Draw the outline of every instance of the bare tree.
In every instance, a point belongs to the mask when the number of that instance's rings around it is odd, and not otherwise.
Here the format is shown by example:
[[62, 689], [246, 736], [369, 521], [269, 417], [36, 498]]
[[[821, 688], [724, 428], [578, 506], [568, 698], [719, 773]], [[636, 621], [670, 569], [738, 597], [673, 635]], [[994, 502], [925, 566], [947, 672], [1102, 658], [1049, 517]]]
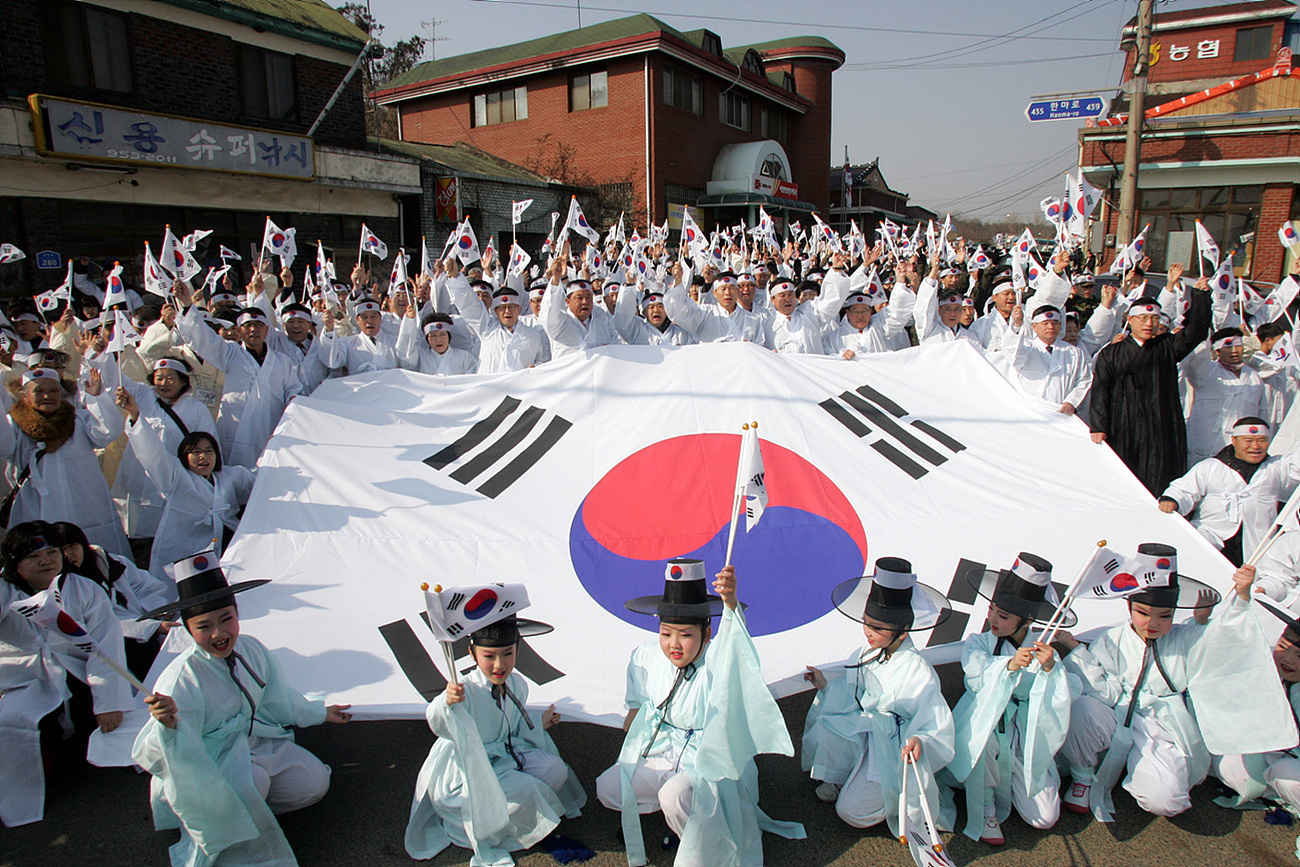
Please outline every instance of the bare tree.
[[[366, 95], [366, 118], [367, 134], [397, 139], [397, 126], [392, 110], [376, 105], [372, 95], [379, 86], [413, 69], [422, 59], [427, 39], [417, 35], [385, 47], [381, 57], [367, 59], [362, 71], [363, 79], [363, 89]], [[336, 9], [377, 42], [386, 28], [375, 20], [366, 6], [358, 3], [348, 3]]]

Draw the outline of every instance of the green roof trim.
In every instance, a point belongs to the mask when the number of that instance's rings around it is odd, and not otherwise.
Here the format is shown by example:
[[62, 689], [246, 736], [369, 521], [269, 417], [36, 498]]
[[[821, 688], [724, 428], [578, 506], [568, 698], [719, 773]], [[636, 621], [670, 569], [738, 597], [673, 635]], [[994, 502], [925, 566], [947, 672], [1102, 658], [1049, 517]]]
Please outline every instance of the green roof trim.
[[727, 53], [738, 52], [742, 58], [748, 49], [756, 50], [760, 55], [772, 51], [793, 48], [823, 48], [844, 54], [843, 50], [828, 39], [818, 36], [795, 36], [766, 42], [737, 46], [727, 49]]
[[312, 43], [358, 54], [368, 39], [367, 34], [351, 22], [334, 8], [321, 0], [159, 0], [166, 4]]
[[475, 70], [508, 64], [540, 56], [563, 52], [625, 38], [662, 31], [681, 37], [681, 33], [648, 14], [641, 13], [631, 16], [513, 44], [426, 62], [382, 85], [377, 89], [385, 90], [461, 74]]
[[381, 151], [387, 151], [437, 163], [454, 171], [503, 179], [544, 183], [551, 182], [548, 178], [536, 172], [492, 155], [464, 142], [452, 144], [428, 144], [382, 138], [377, 140]]

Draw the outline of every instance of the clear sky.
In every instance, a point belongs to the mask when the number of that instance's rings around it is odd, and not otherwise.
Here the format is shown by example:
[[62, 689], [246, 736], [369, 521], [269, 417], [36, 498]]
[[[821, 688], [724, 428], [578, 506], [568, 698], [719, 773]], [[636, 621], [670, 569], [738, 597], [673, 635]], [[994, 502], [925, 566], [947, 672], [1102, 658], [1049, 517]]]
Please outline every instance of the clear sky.
[[[388, 43], [416, 34], [430, 37], [432, 20], [438, 41], [425, 50], [443, 57], [521, 41], [579, 26], [612, 19], [644, 11], [683, 31], [705, 27], [719, 34], [725, 47], [810, 33], [834, 40], [848, 55], [833, 84], [833, 161], [842, 162], [845, 145], [854, 164], [880, 157], [884, 177], [895, 189], [911, 194], [913, 202], [938, 210], [988, 218], [1033, 215], [1042, 197], [1064, 193], [1063, 171], [1077, 165], [1077, 121], [1028, 122], [1023, 114], [1031, 97], [1077, 90], [1114, 95], [1124, 62], [1117, 41], [1123, 23], [1136, 14], [1137, 0], [752, 0], [642, 0], [645, 6], [621, 0], [368, 0]], [[1222, 5], [1222, 0], [1157, 0], [1156, 12]]]

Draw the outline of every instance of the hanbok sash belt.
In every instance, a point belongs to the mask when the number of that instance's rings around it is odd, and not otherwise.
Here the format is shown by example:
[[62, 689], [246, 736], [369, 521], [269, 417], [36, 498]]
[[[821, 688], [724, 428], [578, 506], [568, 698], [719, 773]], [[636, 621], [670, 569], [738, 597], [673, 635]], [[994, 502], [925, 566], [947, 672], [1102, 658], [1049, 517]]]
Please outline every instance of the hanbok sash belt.
[[[509, 689], [505, 683], [491, 686], [491, 693], [499, 709], [505, 716], [505, 710], [503, 706], [503, 699], [508, 698], [517, 708], [524, 722], [530, 730], [534, 729], [534, 725], [520, 700]], [[525, 764], [521, 755], [513, 746], [511, 728], [507, 717], [506, 724], [506, 736], [505, 745], [507, 751], [515, 762], [518, 770], [522, 770]]]
[[242, 683], [237, 675], [236, 662], [242, 664], [259, 688], [264, 689], [266, 684], [251, 668], [243, 657], [233, 650], [225, 660], [233, 681], [248, 701], [251, 709], [249, 731], [251, 736], [257, 708], [256, 702], [251, 694]]
[[667, 696], [656, 708], [657, 718], [655, 727], [642, 753], [642, 759], [647, 758], [661, 729], [666, 722], [670, 703], [681, 684], [692, 679], [697, 671], [696, 665], [692, 662], [685, 666], [678, 669], [672, 686]]
[[1242, 520], [1243, 501], [1250, 500], [1252, 496], [1249, 490], [1223, 492], [1220, 496], [1224, 499], [1226, 516], [1227, 521], [1233, 524], [1240, 524]]

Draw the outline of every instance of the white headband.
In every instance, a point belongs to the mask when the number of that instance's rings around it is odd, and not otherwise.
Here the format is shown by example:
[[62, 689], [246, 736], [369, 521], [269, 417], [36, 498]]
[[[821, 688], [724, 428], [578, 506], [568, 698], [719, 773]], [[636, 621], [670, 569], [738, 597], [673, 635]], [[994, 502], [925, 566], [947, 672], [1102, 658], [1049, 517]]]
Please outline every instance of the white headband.
[[1044, 309], [1035, 313], [1031, 320], [1032, 323], [1037, 323], [1051, 321], [1060, 321], [1062, 317], [1060, 312], [1054, 309]]
[[22, 382], [24, 386], [38, 380], [49, 379], [59, 380], [60, 376], [58, 372], [49, 368], [34, 368], [25, 372], [22, 376]]
[[450, 331], [452, 326], [448, 323], [440, 321], [434, 321], [427, 324], [423, 327], [423, 331], [426, 336], [435, 331]]
[[382, 313], [381, 308], [379, 304], [372, 300], [358, 302], [355, 307], [355, 312], [357, 316], [366, 313]]
[[1219, 350], [1244, 345], [1243, 338], [1238, 335], [1231, 335], [1212, 342], [1212, 349]]
[[1229, 431], [1231, 437], [1242, 436], [1270, 436], [1270, 430], [1268, 424], [1256, 423], [1235, 424]]
[[239, 314], [236, 324], [241, 326], [249, 323], [266, 324], [265, 318], [265, 314], [258, 310], [244, 310]]
[[183, 361], [179, 359], [165, 357], [157, 360], [153, 366], [153, 370], [167, 369], [175, 371], [182, 374], [189, 375], [191, 371], [188, 365]]

